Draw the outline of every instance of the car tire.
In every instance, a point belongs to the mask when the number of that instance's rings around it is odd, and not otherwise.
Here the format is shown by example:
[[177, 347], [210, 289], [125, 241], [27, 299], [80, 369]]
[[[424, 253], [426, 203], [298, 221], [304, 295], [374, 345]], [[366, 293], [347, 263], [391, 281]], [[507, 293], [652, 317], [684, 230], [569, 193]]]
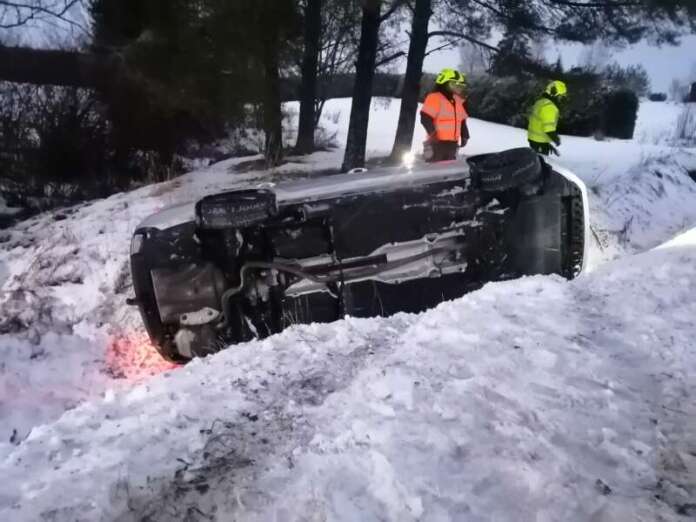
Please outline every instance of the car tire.
[[473, 187], [486, 192], [499, 192], [541, 181], [543, 169], [540, 157], [531, 148], [516, 148], [497, 153], [484, 154], [470, 157], [467, 161], [469, 165]]
[[565, 265], [563, 269], [563, 275], [569, 279], [573, 279], [581, 273], [584, 264], [585, 254], [584, 250], [585, 242], [585, 212], [582, 193], [576, 186], [571, 189], [571, 196], [565, 199], [565, 209], [564, 216], [566, 229], [565, 234], [567, 238], [565, 261]]

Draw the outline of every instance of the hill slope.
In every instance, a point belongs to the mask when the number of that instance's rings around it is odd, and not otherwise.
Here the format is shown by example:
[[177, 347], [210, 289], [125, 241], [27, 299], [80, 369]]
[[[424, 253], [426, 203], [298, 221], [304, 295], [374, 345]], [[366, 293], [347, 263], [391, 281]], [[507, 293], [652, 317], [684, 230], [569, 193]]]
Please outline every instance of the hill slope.
[[[573, 282], [541, 277], [493, 285], [425, 314], [296, 328], [268, 340], [248, 344], [178, 369], [164, 364], [148, 346], [136, 313], [124, 304], [130, 290], [127, 261], [130, 235], [138, 222], [157, 209], [226, 188], [249, 186], [281, 176], [304, 176], [340, 164], [340, 151], [321, 152], [271, 171], [239, 171], [240, 159], [224, 162], [169, 182], [34, 218], [0, 234], [0, 474], [0, 518], [4, 520], [151, 520], [306, 519], [317, 516], [332, 520], [509, 520], [674, 520], [693, 515], [695, 459], [688, 433], [693, 430], [696, 357], [693, 345], [695, 232], [683, 235], [659, 250], [633, 255], [660, 245], [696, 225], [696, 185], [688, 171], [696, 169], [693, 150], [631, 141], [606, 141], [565, 137], [560, 161], [584, 179], [592, 192], [595, 271]], [[474, 120], [467, 155], [525, 145], [524, 131]], [[388, 153], [399, 104], [376, 101], [369, 135], [371, 156]], [[345, 137], [348, 101], [334, 100], [324, 121], [340, 142]]]

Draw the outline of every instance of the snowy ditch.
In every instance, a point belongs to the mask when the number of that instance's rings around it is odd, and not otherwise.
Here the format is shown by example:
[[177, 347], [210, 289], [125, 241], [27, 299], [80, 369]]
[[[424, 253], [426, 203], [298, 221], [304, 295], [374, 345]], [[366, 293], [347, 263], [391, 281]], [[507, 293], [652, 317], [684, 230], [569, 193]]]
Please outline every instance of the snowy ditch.
[[678, 150], [669, 154], [662, 152], [655, 156], [642, 159], [624, 173], [607, 180], [585, 178], [590, 194], [592, 230], [594, 242], [593, 260], [596, 264], [625, 255], [643, 252], [656, 247], [696, 224], [696, 180], [694, 174], [696, 170], [696, 151]]
[[[231, 170], [240, 160], [229, 160], [170, 182], [144, 188], [73, 208], [54, 211], [34, 217], [0, 233], [0, 354], [0, 458], [27, 437], [34, 427], [53, 421], [82, 402], [102, 395], [108, 389], [128, 389], [136, 383], [173, 367], [161, 359], [149, 344], [137, 311], [124, 302], [130, 295], [129, 247], [132, 232], [143, 219], [162, 208], [199, 198], [212, 192], [247, 186], [284, 172], [252, 172], [241, 174]], [[310, 164], [285, 167], [303, 176], [314, 168]]]
[[696, 485], [688, 471], [696, 460], [692, 438], [696, 350], [693, 344], [696, 280], [693, 276], [696, 248], [669, 248], [613, 263], [569, 284], [557, 277], [537, 277], [497, 284], [418, 316], [402, 314], [386, 320], [348, 320], [329, 325], [298, 327], [264, 341], [244, 345], [155, 378], [124, 393], [113, 393], [75, 408], [50, 425], [34, 429], [29, 438], [1, 463], [0, 516], [10, 520], [257, 520], [504, 520], [677, 520], [689, 513]]
[[[302, 327], [174, 370], [149, 348], [136, 312], [124, 305], [130, 290], [127, 260], [130, 234], [137, 223], [159, 208], [280, 173], [229, 174], [233, 161], [193, 173], [171, 183], [122, 194], [63, 213], [38, 216], [0, 235], [0, 472], [6, 478], [0, 490], [0, 520], [228, 520], [302, 519], [320, 514], [331, 520], [508, 520], [656, 520], [677, 520], [694, 513], [694, 451], [686, 435], [693, 429], [694, 356], [693, 243], [690, 235], [677, 246], [598, 266], [610, 260], [650, 250], [696, 224], [696, 184], [688, 173], [696, 167], [693, 152], [656, 147], [649, 157], [622, 158], [624, 167], [602, 177], [578, 149], [567, 165], [589, 184], [594, 238], [593, 272], [569, 284], [556, 278], [533, 278], [493, 286], [422, 315]], [[337, 154], [321, 153], [315, 163], [292, 168], [325, 168]]]

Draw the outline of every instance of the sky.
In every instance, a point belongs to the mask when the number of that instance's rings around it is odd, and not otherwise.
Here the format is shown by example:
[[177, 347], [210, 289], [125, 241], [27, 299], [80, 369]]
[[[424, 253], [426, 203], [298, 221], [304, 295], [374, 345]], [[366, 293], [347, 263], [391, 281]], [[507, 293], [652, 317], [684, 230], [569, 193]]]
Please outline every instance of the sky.
[[[612, 60], [624, 66], [635, 64], [642, 64], [650, 76], [653, 92], [667, 92], [673, 78], [687, 80], [696, 73], [696, 35], [683, 37], [680, 47], [668, 46], [656, 47], [644, 42], [619, 50], [614, 51]], [[436, 72], [445, 67], [459, 67], [461, 63], [459, 49], [448, 49], [427, 56], [424, 68], [427, 72]], [[563, 64], [567, 68], [577, 65], [583, 46], [566, 44], [560, 45], [551, 44], [546, 56], [553, 62], [560, 53]], [[696, 77], [692, 77], [690, 81], [696, 81]]]
[[[696, 81], [696, 34], [682, 38], [681, 45], [656, 47], [645, 42], [614, 51], [612, 60], [624, 66], [642, 63], [649, 75], [651, 80], [651, 91], [656, 92], [668, 92], [669, 86], [674, 78], [684, 81]], [[60, 47], [86, 38], [90, 22], [89, 17], [83, 6], [79, 6], [71, 13], [71, 17], [78, 22], [78, 27], [67, 27], [59, 22], [48, 25], [41, 23], [32, 26], [19, 28], [14, 31], [4, 31], [0, 36], [4, 36], [5, 44], [27, 44], [42, 47]], [[427, 56], [424, 66], [425, 72], [436, 72], [445, 67], [459, 68], [462, 64], [459, 49], [446, 49]], [[566, 69], [576, 65], [584, 46], [577, 44], [552, 44], [547, 48], [547, 59], [553, 63], [560, 54]], [[396, 65], [398, 73], [405, 71], [405, 59]], [[432, 42], [430, 48], [440, 45], [436, 42]], [[466, 66], [461, 68], [466, 72]]]

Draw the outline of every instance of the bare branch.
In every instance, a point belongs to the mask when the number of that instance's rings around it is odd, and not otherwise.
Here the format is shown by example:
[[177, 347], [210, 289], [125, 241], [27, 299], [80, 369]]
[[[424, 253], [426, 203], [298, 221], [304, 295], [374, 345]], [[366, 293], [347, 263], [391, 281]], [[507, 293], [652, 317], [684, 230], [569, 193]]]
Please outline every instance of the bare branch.
[[375, 64], [376, 68], [384, 65], [388, 63], [401, 57], [407, 56], [405, 55], [407, 54], [403, 51], [399, 51], [399, 52], [393, 54], [389, 56], [384, 58]]
[[428, 56], [432, 54], [441, 50], [453, 47], [458, 44], [457, 43], [456, 41], [450, 41], [446, 43], [432, 49], [426, 52], [424, 56]]
[[25, 25], [33, 20], [45, 19], [56, 19], [86, 32], [88, 30], [68, 15], [71, 9], [82, 2], [82, 0], [29, 0], [25, 1], [5, 0], [0, 0], [0, 29], [9, 29], [19, 27]]
[[637, 7], [641, 6], [641, 2], [622, 1], [590, 2], [579, 2], [559, 0], [550, 0], [550, 3], [555, 4], [583, 8], [598, 8], [602, 9], [607, 8], [633, 7]]
[[407, 2], [404, 0], [394, 0], [389, 8], [380, 18], [380, 24], [386, 20], [392, 16], [401, 6]]
[[446, 36], [465, 40], [494, 52], [499, 52], [498, 48], [487, 43], [472, 37], [466, 34], [453, 31], [448, 31], [443, 30], [439, 31], [430, 32], [428, 35], [429, 38], [435, 37]]

